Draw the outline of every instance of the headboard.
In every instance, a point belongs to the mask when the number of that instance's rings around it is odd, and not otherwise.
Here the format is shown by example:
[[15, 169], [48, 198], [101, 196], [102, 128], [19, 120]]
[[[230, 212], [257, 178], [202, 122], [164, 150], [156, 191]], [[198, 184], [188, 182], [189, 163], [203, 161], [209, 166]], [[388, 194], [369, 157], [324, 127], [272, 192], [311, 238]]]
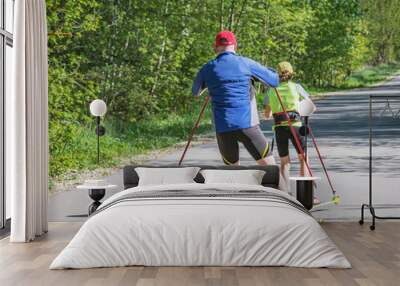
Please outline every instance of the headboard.
[[[262, 183], [263, 186], [270, 187], [278, 189], [279, 181], [279, 167], [271, 165], [267, 166], [262, 166], [258, 165], [252, 166], [232, 166], [224, 165], [220, 166], [198, 165], [184, 165], [180, 167], [193, 167], [191, 166], [199, 167], [202, 169], [208, 169], [231, 170], [262, 170], [266, 172], [263, 178]], [[124, 167], [123, 172], [123, 177], [124, 189], [132, 188], [138, 186], [139, 178], [134, 169], [137, 167], [160, 168], [176, 168], [179, 166], [173, 165], [159, 165], [161, 166], [153, 165], [129, 165]], [[194, 180], [198, 183], [204, 183], [204, 179], [199, 172]]]

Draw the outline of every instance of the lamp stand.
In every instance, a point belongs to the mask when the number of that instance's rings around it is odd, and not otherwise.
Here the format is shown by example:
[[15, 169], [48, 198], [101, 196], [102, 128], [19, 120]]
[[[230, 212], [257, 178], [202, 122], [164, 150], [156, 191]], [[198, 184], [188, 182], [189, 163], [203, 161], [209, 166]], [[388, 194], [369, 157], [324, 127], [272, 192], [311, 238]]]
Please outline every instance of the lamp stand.
[[96, 116], [96, 126], [97, 144], [97, 164], [101, 163], [100, 162], [100, 136], [103, 136], [105, 133], [105, 127], [101, 126], [100, 123], [100, 116]]
[[97, 164], [99, 164], [100, 160], [100, 134], [99, 130], [100, 124], [100, 116], [97, 116], [96, 119], [96, 127], [97, 143]]
[[305, 144], [304, 149], [305, 159], [306, 163], [308, 159], [307, 152], [307, 136], [309, 131], [308, 130], [308, 125], [309, 121], [308, 123], [309, 116], [304, 116], [304, 120], [305, 132], [304, 138]]

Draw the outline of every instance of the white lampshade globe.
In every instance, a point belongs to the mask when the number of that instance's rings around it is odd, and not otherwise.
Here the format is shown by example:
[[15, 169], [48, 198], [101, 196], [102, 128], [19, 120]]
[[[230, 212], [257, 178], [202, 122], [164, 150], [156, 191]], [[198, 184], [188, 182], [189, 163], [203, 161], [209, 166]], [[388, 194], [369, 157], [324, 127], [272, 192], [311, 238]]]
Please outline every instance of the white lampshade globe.
[[316, 107], [313, 102], [309, 99], [305, 99], [301, 101], [300, 101], [298, 105], [298, 110], [300, 115], [303, 116], [309, 116], [313, 114], [316, 110]]
[[102, 116], [106, 113], [107, 109], [106, 103], [103, 100], [99, 99], [95, 99], [97, 100], [93, 100], [90, 105], [90, 111], [93, 116]]

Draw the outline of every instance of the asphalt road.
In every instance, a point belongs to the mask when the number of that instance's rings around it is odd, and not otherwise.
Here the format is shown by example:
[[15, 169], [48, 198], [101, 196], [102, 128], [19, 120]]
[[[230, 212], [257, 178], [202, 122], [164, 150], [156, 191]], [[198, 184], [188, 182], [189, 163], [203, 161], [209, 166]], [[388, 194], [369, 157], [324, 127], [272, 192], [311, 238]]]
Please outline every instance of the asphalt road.
[[[372, 107], [373, 147], [373, 193], [374, 203], [378, 206], [400, 205], [400, 75], [390, 81], [375, 87], [331, 93], [326, 97], [315, 102], [317, 107], [317, 112], [309, 119], [318, 145], [333, 182], [334, 188], [341, 197], [341, 204], [337, 207], [330, 207], [319, 212], [316, 216], [326, 219], [355, 219], [359, 217], [359, 209], [362, 203], [368, 202], [369, 180], [369, 95], [385, 96], [373, 100]], [[201, 163], [221, 164], [216, 142], [190, 148], [185, 163]], [[315, 175], [321, 177], [316, 193], [324, 202], [330, 201], [332, 194], [310, 139], [308, 146], [311, 165]], [[272, 140], [271, 121], [264, 121], [260, 124], [266, 136]], [[173, 163], [178, 160], [180, 153], [175, 153], [158, 160], [162, 163]], [[379, 210], [379, 214], [386, 215], [400, 215], [400, 209], [390, 208]], [[241, 164], [250, 164], [254, 162], [242, 147], [241, 152]], [[298, 168], [296, 161], [294, 148], [291, 149], [293, 167], [290, 175], [296, 175]], [[274, 156], [278, 159], [277, 150]], [[390, 109], [386, 106], [390, 103]]]
[[[368, 202], [369, 133], [369, 95], [386, 96], [375, 99], [372, 105], [373, 147], [373, 185], [374, 203], [378, 206], [400, 206], [400, 75], [392, 80], [378, 86], [363, 89], [332, 93], [322, 99], [316, 101], [317, 111], [309, 120], [313, 131], [336, 190], [341, 197], [341, 205], [333, 207], [330, 206], [314, 213], [316, 217], [329, 220], [352, 219], [359, 219], [361, 203]], [[51, 220], [62, 220], [66, 213], [73, 214], [85, 212], [89, 201], [85, 192], [66, 192], [51, 196], [49, 216]], [[215, 141], [190, 148], [184, 163], [189, 164], [222, 164]], [[317, 187], [316, 194], [325, 202], [330, 201], [331, 192], [323, 173], [314, 148], [309, 144], [310, 161], [315, 175], [321, 177]], [[180, 151], [166, 155], [151, 163], [167, 164], [176, 163], [181, 155]], [[387, 209], [379, 209], [378, 213], [382, 215], [400, 215], [400, 208], [391, 207]], [[265, 121], [260, 124], [266, 136], [272, 139], [271, 122]], [[242, 147], [241, 152], [241, 164], [251, 164], [255, 163]], [[108, 178], [111, 182], [122, 185], [121, 172], [119, 172]], [[296, 175], [297, 171], [294, 148], [291, 149], [293, 165], [291, 175]], [[276, 149], [275, 152], [276, 159], [278, 159]]]

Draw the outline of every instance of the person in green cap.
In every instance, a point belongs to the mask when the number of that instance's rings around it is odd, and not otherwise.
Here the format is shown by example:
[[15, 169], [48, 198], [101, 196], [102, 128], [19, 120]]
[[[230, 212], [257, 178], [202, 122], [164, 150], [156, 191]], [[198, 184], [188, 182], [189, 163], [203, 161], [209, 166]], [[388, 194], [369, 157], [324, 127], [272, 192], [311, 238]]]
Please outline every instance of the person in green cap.
[[[281, 170], [281, 174], [285, 182], [284, 183], [286, 189], [290, 194], [290, 187], [289, 174], [290, 168], [289, 145], [289, 139], [296, 149], [300, 163], [300, 176], [309, 175], [305, 167], [305, 163], [302, 156], [289, 127], [287, 119], [280, 102], [274, 89], [267, 86], [266, 95], [264, 99], [264, 115], [267, 120], [273, 117], [274, 121], [273, 130], [275, 133], [275, 138], [280, 160]], [[281, 84], [278, 88], [279, 93], [281, 96], [283, 104], [291, 120], [292, 125], [296, 132], [303, 150], [305, 146], [303, 136], [299, 135], [299, 130], [302, 125], [301, 117], [297, 109], [299, 103], [303, 96], [301, 91], [304, 88], [292, 81], [294, 74], [292, 65], [288, 62], [285, 61], [278, 64], [278, 72]]]

